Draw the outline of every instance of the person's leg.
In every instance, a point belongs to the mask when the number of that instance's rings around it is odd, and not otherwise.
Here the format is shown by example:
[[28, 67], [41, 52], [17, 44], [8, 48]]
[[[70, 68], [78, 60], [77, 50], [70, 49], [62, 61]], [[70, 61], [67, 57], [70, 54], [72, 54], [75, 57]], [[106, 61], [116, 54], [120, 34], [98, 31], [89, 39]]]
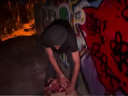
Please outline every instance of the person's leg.
[[[70, 65], [70, 71], [69, 78], [71, 82], [71, 80], [73, 75], [74, 69], [74, 65], [75, 67], [74, 61], [72, 57], [71, 52], [69, 49], [66, 53], [68, 61]], [[79, 86], [78, 82], [78, 78], [77, 78], [75, 86], [76, 91], [78, 87]]]
[[[47, 82], [52, 76], [52, 78], [56, 78], [56, 72], [53, 66], [50, 61], [48, 61], [48, 65], [46, 71], [45, 80], [45, 84], [47, 84]], [[59, 54], [55, 52], [53, 52], [54, 54], [55, 59], [58, 60], [59, 56]]]

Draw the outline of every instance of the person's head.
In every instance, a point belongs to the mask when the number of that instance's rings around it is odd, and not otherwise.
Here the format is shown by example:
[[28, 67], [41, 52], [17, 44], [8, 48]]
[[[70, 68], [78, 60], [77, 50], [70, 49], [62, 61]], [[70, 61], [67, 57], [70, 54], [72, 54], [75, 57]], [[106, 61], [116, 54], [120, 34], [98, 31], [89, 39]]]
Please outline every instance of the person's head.
[[47, 27], [44, 34], [42, 38], [43, 38], [44, 41], [48, 43], [49, 46], [52, 46], [58, 50], [65, 41], [67, 37], [67, 33], [66, 29], [62, 26], [58, 25], [51, 25], [53, 26], [49, 26], [48, 29]]

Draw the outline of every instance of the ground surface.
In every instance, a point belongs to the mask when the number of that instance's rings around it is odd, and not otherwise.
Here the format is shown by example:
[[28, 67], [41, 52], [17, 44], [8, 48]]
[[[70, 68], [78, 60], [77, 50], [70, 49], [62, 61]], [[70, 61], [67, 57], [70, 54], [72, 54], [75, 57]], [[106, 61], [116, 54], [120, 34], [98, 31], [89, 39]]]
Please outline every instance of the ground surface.
[[[37, 40], [36, 36], [32, 36], [24, 37], [20, 36], [22, 37], [18, 37], [7, 40], [1, 43], [0, 44], [0, 94], [12, 94], [29, 95], [39, 94], [43, 92], [44, 85], [44, 81], [45, 73], [48, 61], [48, 58], [44, 49], [40, 47], [40, 44]], [[83, 83], [80, 80], [79, 82], [81, 87], [79, 89], [82, 94], [88, 94], [84, 87]]]
[[44, 85], [44, 80], [45, 70], [47, 66], [47, 61], [48, 59], [44, 49], [40, 49], [40, 48], [36, 42], [36, 40], [35, 36], [30, 36], [32, 37], [20, 37], [14, 38], [10, 40], [5, 41], [2, 43], [0, 43], [0, 94], [37, 94], [42, 92]]

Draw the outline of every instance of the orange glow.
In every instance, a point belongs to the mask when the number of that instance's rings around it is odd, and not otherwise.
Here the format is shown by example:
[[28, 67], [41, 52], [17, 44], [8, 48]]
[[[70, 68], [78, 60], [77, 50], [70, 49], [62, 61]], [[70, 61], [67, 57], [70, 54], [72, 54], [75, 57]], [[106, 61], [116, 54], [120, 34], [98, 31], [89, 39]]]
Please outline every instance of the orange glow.
[[46, 0], [43, 0], [43, 3], [46, 3]]
[[[34, 24], [34, 20], [33, 20], [28, 23], [23, 25], [22, 29], [15, 30], [15, 31], [10, 34], [9, 34], [2, 36], [1, 35], [1, 40], [4, 41], [8, 39], [14, 38], [20, 36], [29, 36], [34, 35], [36, 31], [34, 30], [36, 29], [31, 29], [33, 24]], [[24, 31], [24, 29], [30, 30], [28, 31]]]

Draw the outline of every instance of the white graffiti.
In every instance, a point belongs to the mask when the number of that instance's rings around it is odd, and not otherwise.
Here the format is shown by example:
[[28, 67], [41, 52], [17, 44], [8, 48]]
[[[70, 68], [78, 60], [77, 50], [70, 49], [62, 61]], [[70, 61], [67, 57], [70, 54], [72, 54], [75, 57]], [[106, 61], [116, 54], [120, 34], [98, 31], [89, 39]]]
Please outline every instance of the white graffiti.
[[68, 16], [65, 18], [63, 19], [67, 19], [70, 23], [71, 21], [71, 16], [70, 12], [71, 14], [69, 6], [65, 3], [61, 3], [63, 4], [60, 4], [57, 12], [57, 14], [60, 19], [59, 12], [61, 8], [66, 8], [68, 12]]
[[73, 17], [74, 21], [74, 26], [75, 24], [79, 24], [83, 25], [86, 21], [86, 15], [82, 8], [85, 7], [86, 7], [90, 6], [88, 2], [84, 2], [82, 3], [74, 9], [74, 19]]

